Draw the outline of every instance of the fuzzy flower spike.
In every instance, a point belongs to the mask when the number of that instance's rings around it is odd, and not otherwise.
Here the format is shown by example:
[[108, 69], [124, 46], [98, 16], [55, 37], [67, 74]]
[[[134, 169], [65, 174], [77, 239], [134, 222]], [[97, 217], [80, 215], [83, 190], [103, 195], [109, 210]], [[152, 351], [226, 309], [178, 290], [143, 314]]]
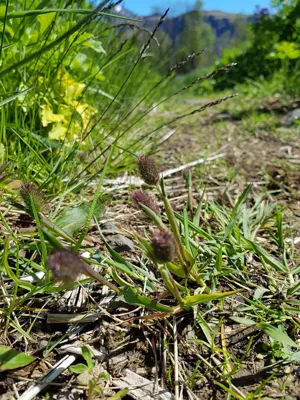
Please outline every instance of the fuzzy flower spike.
[[158, 230], [151, 234], [151, 243], [153, 251], [154, 256], [157, 262], [163, 263], [172, 261], [176, 255], [176, 243], [174, 238], [172, 234], [166, 231], [162, 230]]
[[118, 294], [121, 292], [114, 284], [110, 282], [105, 279], [93, 269], [90, 265], [86, 263], [80, 258], [79, 254], [74, 252], [71, 250], [63, 248], [59, 248], [54, 250], [50, 255], [48, 259], [48, 265], [53, 274], [55, 279], [65, 284], [70, 284], [74, 283], [79, 279], [81, 275], [85, 275], [90, 277], [94, 279], [102, 284], [107, 286]]
[[46, 201], [41, 191], [38, 186], [37, 186], [33, 183], [23, 183], [21, 186], [20, 190], [20, 194], [26, 206], [27, 210], [31, 213], [32, 213], [32, 206], [31, 199], [37, 212], [43, 212], [46, 206]]
[[141, 156], [137, 158], [137, 162], [140, 174], [145, 183], [152, 186], [157, 184], [159, 180], [159, 174], [153, 159], [147, 156]]
[[76, 282], [80, 276], [80, 275], [84, 274], [85, 268], [85, 264], [80, 258], [78, 254], [73, 252], [70, 250], [61, 248], [63, 249], [55, 249], [50, 255], [48, 261], [49, 268], [52, 272], [56, 280], [60, 281], [65, 284], [70, 284]]
[[156, 198], [151, 193], [143, 191], [144, 190], [136, 190], [131, 194], [132, 201], [138, 205], [142, 205], [146, 206], [158, 215], [160, 215], [161, 211], [160, 208], [156, 202]]

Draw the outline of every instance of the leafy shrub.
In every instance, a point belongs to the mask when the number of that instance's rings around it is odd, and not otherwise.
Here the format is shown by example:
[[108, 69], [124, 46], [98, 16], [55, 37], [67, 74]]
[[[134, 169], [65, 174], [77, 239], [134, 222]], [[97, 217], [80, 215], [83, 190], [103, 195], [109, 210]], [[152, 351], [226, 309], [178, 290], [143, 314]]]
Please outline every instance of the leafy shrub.
[[[278, 3], [277, 13], [273, 15], [265, 8], [262, 9], [258, 8], [251, 26], [252, 38], [246, 50], [236, 54], [233, 51], [232, 54], [225, 52], [221, 61], [221, 64], [229, 61], [238, 63], [238, 68], [231, 70], [226, 77], [226, 79], [218, 78], [216, 86], [217, 89], [222, 89], [233, 86], [237, 83], [242, 83], [249, 79], [256, 79], [261, 76], [265, 78], [271, 78], [276, 71], [282, 71], [288, 80], [292, 79], [294, 84], [299, 77], [300, 49], [300, 31], [299, 27], [300, 1], [293, 1], [286, 4]], [[298, 86], [290, 85], [295, 90], [300, 91], [299, 83]]]

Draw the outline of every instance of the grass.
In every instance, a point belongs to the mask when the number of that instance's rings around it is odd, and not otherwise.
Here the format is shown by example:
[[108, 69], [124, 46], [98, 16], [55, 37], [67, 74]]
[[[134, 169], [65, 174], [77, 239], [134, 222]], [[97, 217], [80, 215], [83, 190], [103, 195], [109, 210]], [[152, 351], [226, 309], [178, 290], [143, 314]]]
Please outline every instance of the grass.
[[[107, 2], [102, 2], [94, 13], [74, 3], [66, 11], [24, 10], [25, 3], [20, 1], [3, 11], [3, 28], [6, 35], [2, 47], [1, 158], [3, 162], [0, 179], [2, 202], [0, 213], [2, 234], [0, 238], [1, 276], [1, 325], [0, 368], [7, 391], [25, 392], [31, 379], [30, 367], [40, 379], [39, 365], [44, 371], [61, 359], [62, 352], [75, 353], [78, 360], [39, 396], [57, 393], [60, 384], [75, 389], [92, 399], [97, 393], [104, 398], [122, 398], [128, 393], [114, 386], [114, 379], [122, 374], [124, 367], [119, 368], [118, 351], [127, 356], [125, 366], [153, 380], [152, 367], [159, 384], [178, 397], [182, 389], [186, 398], [260, 399], [268, 397], [276, 385], [275, 394], [292, 394], [297, 385], [296, 365], [299, 361], [299, 253], [298, 249], [299, 223], [290, 213], [297, 204], [297, 165], [292, 157], [281, 158], [281, 140], [289, 140], [291, 148], [297, 139], [297, 126], [280, 133], [278, 114], [258, 114], [257, 109], [277, 91], [266, 84], [257, 83], [258, 91], [254, 92], [251, 84], [240, 89], [240, 97], [218, 105], [213, 113], [210, 108], [217, 96], [211, 94], [199, 104], [182, 103], [201, 80], [188, 84], [181, 90], [170, 85], [172, 76], [157, 76], [144, 58], [147, 46], [139, 47], [138, 36], [112, 30], [103, 13], [111, 13]], [[183, 177], [179, 174], [163, 180], [156, 177], [142, 189], [155, 195], [156, 208], [143, 205], [138, 210], [130, 199], [134, 187], [116, 188], [107, 179], [126, 174], [135, 175], [138, 171], [136, 154], [153, 153], [163, 170], [186, 162], [218, 151], [224, 147], [227, 155], [212, 163], [197, 166]], [[88, 276], [75, 278], [58, 284], [54, 279], [56, 267], [48, 263], [50, 253], [56, 249], [58, 256], [61, 246], [84, 255], [86, 265], [98, 271], [101, 283], [109, 281], [109, 288], [116, 288], [117, 295]], [[123, 235], [131, 237], [135, 244], [135, 251], [118, 253], [111, 243], [111, 232], [107, 236], [105, 222], [120, 221]], [[264, 141], [271, 131], [280, 144], [269, 148], [274, 159], [263, 155]], [[63, 260], [60, 266], [65, 274], [73, 273], [79, 261], [78, 256], [73, 254], [72, 263]], [[179, 131], [165, 145], [155, 146], [161, 136], [174, 127]], [[214, 115], [226, 110], [230, 115], [230, 121], [214, 122]], [[281, 181], [267, 168], [279, 165], [283, 172]], [[255, 148], [248, 166], [242, 150]], [[38, 189], [25, 191], [22, 182], [34, 182]], [[229, 157], [236, 151], [234, 163]], [[152, 165], [151, 173], [159, 173]], [[274, 179], [278, 187], [270, 187]], [[26, 367], [22, 372], [16, 367]]]

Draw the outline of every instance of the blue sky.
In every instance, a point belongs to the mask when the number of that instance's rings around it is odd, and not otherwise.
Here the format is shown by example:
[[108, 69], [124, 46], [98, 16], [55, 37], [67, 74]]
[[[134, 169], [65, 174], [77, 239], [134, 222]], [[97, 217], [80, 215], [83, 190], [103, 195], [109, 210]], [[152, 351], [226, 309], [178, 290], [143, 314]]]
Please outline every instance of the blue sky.
[[[169, 7], [171, 7], [172, 14], [183, 12], [188, 8], [188, 6], [193, 4], [196, 2], [193, 0], [124, 0], [123, 4], [126, 8], [135, 13], [141, 15], [145, 15], [150, 14], [156, 5], [162, 9]], [[219, 10], [227, 12], [240, 13], [253, 13], [256, 5], [259, 5], [263, 7], [269, 7], [271, 2], [270, 0], [204, 0], [204, 9], [209, 10]]]

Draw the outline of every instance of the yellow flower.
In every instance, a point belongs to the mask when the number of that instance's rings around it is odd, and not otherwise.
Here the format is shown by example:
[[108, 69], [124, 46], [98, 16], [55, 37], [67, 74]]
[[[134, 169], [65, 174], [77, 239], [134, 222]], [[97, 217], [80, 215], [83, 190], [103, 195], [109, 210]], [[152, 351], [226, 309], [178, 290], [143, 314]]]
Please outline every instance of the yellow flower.
[[43, 127], [45, 127], [49, 125], [47, 124], [58, 122], [64, 122], [65, 120], [65, 119], [64, 115], [60, 114], [54, 114], [50, 106], [51, 105], [46, 104], [41, 106], [42, 110], [42, 123]]
[[68, 85], [68, 86], [65, 91], [65, 95], [68, 101], [71, 101], [72, 99], [76, 99], [81, 96], [82, 92], [85, 87], [85, 85], [84, 84], [80, 84], [76, 82], [73, 84]]
[[55, 124], [49, 133], [49, 138], [53, 140], [62, 140], [65, 138], [67, 130], [67, 128], [59, 122]]
[[80, 116], [82, 120], [83, 126], [85, 127], [89, 122], [96, 112], [96, 110], [87, 103], [85, 103], [73, 102], [72, 104], [74, 107], [76, 111]]
[[70, 102], [74, 99], [76, 99], [81, 96], [82, 92], [85, 88], [85, 84], [81, 84], [76, 81], [70, 77], [70, 75], [67, 71], [62, 77], [61, 74], [61, 70], [58, 75], [61, 76], [60, 87], [61, 91], [64, 93], [65, 97], [64, 96], [65, 101]]

